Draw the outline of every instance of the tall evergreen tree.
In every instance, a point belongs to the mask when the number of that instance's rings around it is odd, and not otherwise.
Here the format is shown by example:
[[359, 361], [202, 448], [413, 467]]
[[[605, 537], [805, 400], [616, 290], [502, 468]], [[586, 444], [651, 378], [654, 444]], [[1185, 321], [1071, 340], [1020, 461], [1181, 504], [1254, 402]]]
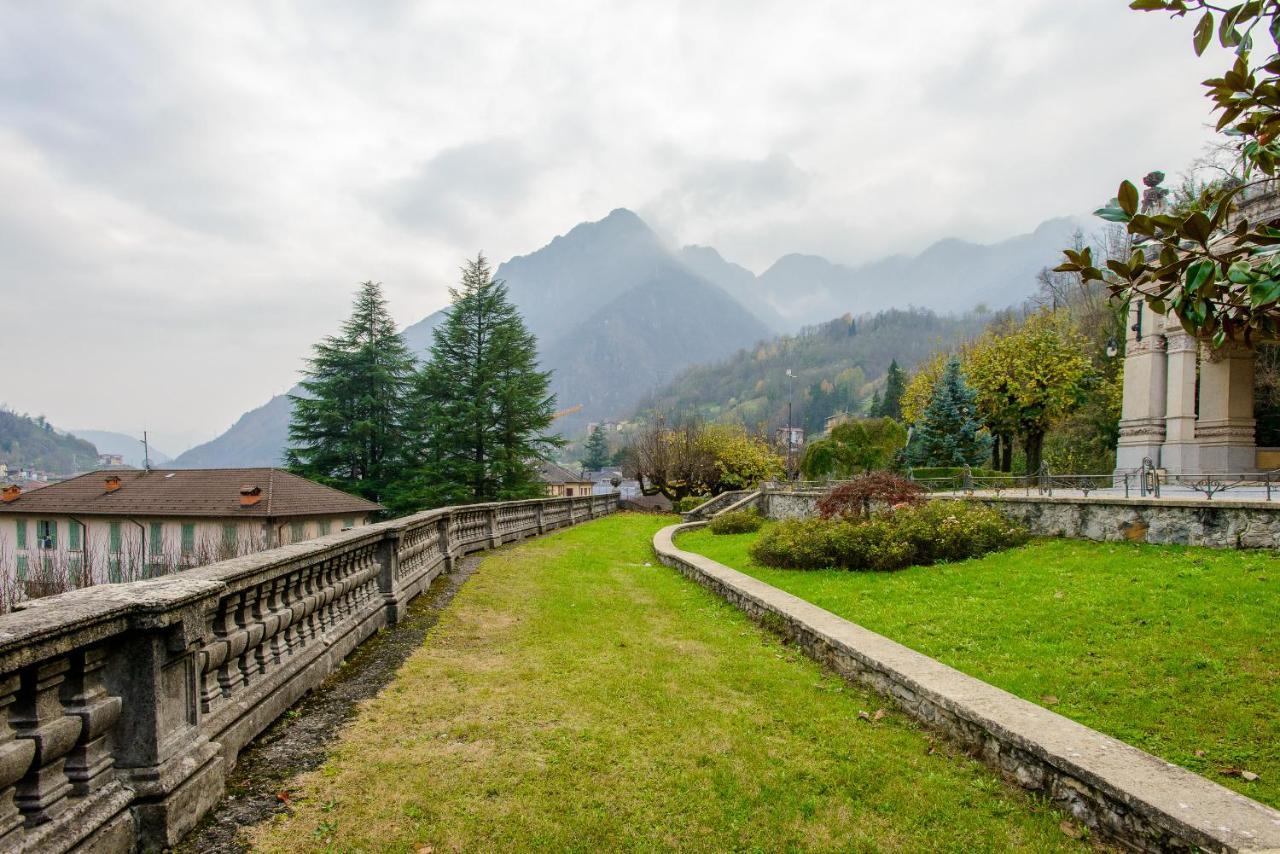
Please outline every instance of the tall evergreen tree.
[[584, 447], [584, 458], [581, 463], [586, 470], [599, 470], [607, 466], [610, 458], [608, 443], [601, 428], [598, 426], [590, 432]]
[[402, 509], [536, 496], [542, 494], [542, 485], [536, 478], [536, 464], [564, 442], [546, 433], [554, 414], [554, 396], [548, 392], [550, 373], [538, 370], [536, 339], [528, 332], [503, 283], [494, 279], [483, 254], [464, 265], [460, 287], [451, 290], [452, 303], [443, 322], [434, 330], [430, 358], [414, 378], [410, 416], [413, 452], [419, 461], [412, 476], [395, 500]]
[[896, 360], [892, 360], [887, 373], [883, 396], [880, 405], [880, 412], [876, 413], [879, 417], [888, 417], [898, 421], [902, 421], [902, 398], [906, 385], [907, 378], [905, 373], [899, 366]]
[[415, 362], [388, 312], [379, 282], [362, 282], [354, 300], [352, 313], [337, 336], [328, 336], [315, 345], [301, 384], [307, 395], [291, 396], [290, 448], [286, 451], [286, 463], [293, 472], [374, 500], [384, 499], [404, 460], [403, 412]]
[[980, 465], [990, 453], [991, 437], [982, 431], [982, 422], [978, 419], [975, 393], [966, 383], [961, 373], [959, 360], [953, 357], [948, 362], [935, 388], [907, 449], [908, 460], [915, 466], [945, 466]]

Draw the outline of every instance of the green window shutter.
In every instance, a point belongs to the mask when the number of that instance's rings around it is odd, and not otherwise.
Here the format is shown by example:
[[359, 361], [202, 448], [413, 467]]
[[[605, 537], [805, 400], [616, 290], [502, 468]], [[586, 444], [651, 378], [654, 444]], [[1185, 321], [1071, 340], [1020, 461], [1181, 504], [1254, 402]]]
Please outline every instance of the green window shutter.
[[330, 533], [330, 520], [320, 520], [318, 524], [319, 526], [319, 534], [321, 537]]
[[164, 550], [163, 533], [163, 523], [159, 522], [152, 522], [150, 525], [150, 535], [149, 552], [151, 556], [156, 557], [163, 555]]
[[28, 574], [28, 555], [19, 555], [17, 559], [17, 576], [19, 580], [25, 581]]
[[109, 553], [115, 555], [120, 555], [122, 548], [122, 541], [121, 522], [117, 521], [112, 521], [109, 525]]
[[68, 538], [68, 548], [72, 551], [80, 551], [82, 548], [82, 534], [83, 526], [76, 520], [69, 521]]
[[118, 554], [109, 557], [108, 561], [109, 575], [109, 581], [112, 583], [118, 583], [122, 581], [121, 559]]
[[183, 523], [181, 531], [181, 551], [184, 556], [188, 556], [194, 553], [195, 547], [195, 525], [192, 523]]
[[291, 528], [291, 542], [299, 542], [305, 539], [305, 522], [293, 521], [290, 526]]
[[343, 520], [343, 528], [355, 528], [355, 519], [350, 517]]
[[234, 552], [238, 546], [237, 526], [233, 523], [223, 523], [223, 548]]
[[57, 546], [57, 524], [56, 520], [37, 520], [37, 546], [42, 549], [55, 549]]
[[71, 555], [68, 561], [68, 569], [69, 579], [72, 586], [77, 588], [81, 586], [83, 565], [83, 557], [79, 555]]
[[16, 522], [16, 547], [19, 549], [27, 549], [27, 520], [19, 518]]

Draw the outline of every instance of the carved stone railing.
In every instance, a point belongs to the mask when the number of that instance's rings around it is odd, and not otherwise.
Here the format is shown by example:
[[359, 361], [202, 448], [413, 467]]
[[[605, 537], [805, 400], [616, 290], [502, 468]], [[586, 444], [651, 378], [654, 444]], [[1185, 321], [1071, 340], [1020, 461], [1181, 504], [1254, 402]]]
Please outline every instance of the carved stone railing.
[[385, 624], [397, 622], [407, 605], [459, 556], [614, 512], [617, 495], [591, 495], [444, 508], [145, 581], [93, 587], [31, 602], [27, 608], [0, 617], [0, 852], [153, 851], [175, 844], [222, 796], [225, 775], [246, 743], [337, 668], [350, 651]]

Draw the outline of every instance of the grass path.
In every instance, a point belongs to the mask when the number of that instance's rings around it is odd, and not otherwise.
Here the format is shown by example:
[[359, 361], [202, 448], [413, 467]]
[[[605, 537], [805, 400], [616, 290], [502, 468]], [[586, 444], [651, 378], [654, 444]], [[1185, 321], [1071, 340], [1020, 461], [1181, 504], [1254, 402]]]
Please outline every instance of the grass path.
[[[754, 564], [746, 550], [754, 535], [715, 536], [701, 529], [681, 535], [678, 544], [751, 575], [977, 677], [1206, 776], [1258, 800], [1280, 808], [1280, 559], [1270, 552], [1051, 540], [965, 562], [886, 573], [776, 570]], [[1260, 775], [1255, 782], [1220, 772], [1236, 768]]]
[[1061, 833], [1061, 815], [1000, 781], [981, 765], [938, 746], [896, 712], [873, 724], [858, 719], [858, 711], [879, 709], [880, 701], [833, 677], [748, 622], [742, 614], [653, 560], [650, 538], [669, 518], [623, 513], [490, 554], [391, 685], [363, 706], [321, 769], [296, 779], [289, 790], [293, 811], [249, 833], [256, 851], [341, 851], [644, 850], [1035, 851], [1080, 850], [1081, 843]]

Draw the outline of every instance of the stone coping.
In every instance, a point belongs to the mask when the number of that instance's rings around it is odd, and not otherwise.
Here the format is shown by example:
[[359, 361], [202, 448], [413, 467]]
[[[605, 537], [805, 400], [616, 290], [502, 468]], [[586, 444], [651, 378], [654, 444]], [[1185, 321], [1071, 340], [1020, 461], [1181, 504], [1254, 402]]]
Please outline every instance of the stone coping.
[[1280, 511], [1280, 484], [1277, 489], [1277, 500], [1273, 501], [1220, 498], [1208, 499], [1203, 498], [1129, 497], [1106, 495], [1033, 495], [1018, 494], [1012, 489], [999, 494], [989, 490], [978, 490], [971, 493], [932, 493], [928, 496], [933, 499], [998, 501], [1016, 503], [1085, 504], [1166, 508], [1173, 507], [1199, 509], [1239, 509]]
[[[1044, 773], [1089, 796], [1083, 800], [1053, 797], [1069, 804], [1077, 817], [1103, 833], [1142, 850], [1164, 849], [1169, 842], [1217, 851], [1280, 852], [1280, 812], [1203, 777], [963, 673], [793, 595], [701, 555], [679, 549], [674, 543], [676, 533], [706, 524], [692, 523], [665, 527], [654, 536], [653, 547], [662, 563], [684, 572], [755, 616], [772, 615], [802, 637], [808, 637], [827, 663], [870, 684], [902, 705], [905, 711], [936, 727], [940, 719], [957, 719], [963, 729], [979, 729], [979, 744], [994, 738], [998, 753], [1028, 756], [1039, 767], [1032, 773], [1010, 767], [983, 748], [984, 757], [1029, 788], [1058, 790], [1042, 783]], [[1119, 818], [1096, 815], [1091, 798], [1128, 814]], [[972, 735], [944, 728], [948, 735], [973, 745]], [[853, 668], [838, 667], [840, 659], [853, 662]]]

